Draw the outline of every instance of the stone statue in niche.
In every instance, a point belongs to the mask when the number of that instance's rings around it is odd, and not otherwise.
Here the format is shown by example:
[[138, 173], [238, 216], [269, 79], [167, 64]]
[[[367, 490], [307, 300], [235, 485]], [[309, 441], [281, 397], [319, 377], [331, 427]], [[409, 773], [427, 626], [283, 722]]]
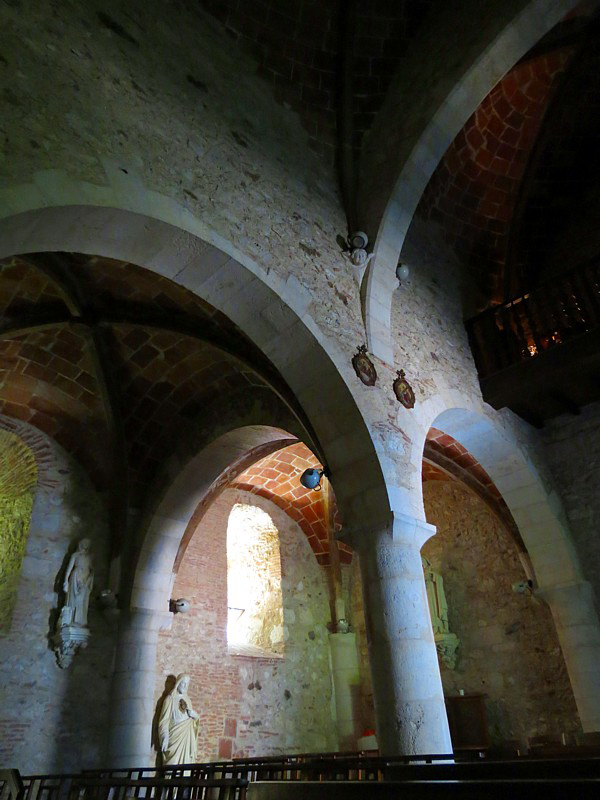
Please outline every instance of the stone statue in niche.
[[422, 556], [422, 562], [425, 578], [427, 596], [436, 648], [441, 659], [450, 669], [454, 669], [456, 665], [456, 654], [459, 644], [459, 638], [449, 630], [448, 607], [443, 585], [443, 579], [441, 575], [433, 570], [428, 559]]
[[87, 626], [87, 619], [90, 595], [93, 587], [94, 574], [90, 549], [91, 545], [90, 539], [82, 539], [69, 560], [65, 573], [62, 586], [65, 596], [64, 603], [60, 613], [54, 638], [54, 645], [59, 666], [64, 669], [69, 666], [78, 648], [86, 648], [89, 638], [89, 630]]
[[197, 740], [199, 724], [199, 716], [193, 708], [187, 692], [191, 677], [185, 673], [178, 675], [173, 689], [164, 699], [161, 709], [158, 724], [158, 736], [163, 765], [174, 765], [195, 763], [197, 759]]

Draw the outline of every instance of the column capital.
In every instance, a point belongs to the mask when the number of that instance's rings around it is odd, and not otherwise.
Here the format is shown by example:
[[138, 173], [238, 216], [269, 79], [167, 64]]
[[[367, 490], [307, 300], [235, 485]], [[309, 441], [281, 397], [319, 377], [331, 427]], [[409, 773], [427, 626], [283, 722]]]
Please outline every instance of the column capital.
[[436, 526], [428, 523], [424, 520], [399, 512], [394, 511], [393, 514], [392, 541], [396, 544], [403, 544], [409, 547], [415, 547], [420, 550], [427, 540], [431, 538], [436, 532]]
[[393, 512], [388, 523], [369, 530], [360, 530], [344, 529], [336, 538], [345, 543], [360, 553], [382, 545], [394, 545], [403, 546], [407, 548], [420, 550], [426, 541], [436, 534], [436, 527], [423, 520], [401, 512]]

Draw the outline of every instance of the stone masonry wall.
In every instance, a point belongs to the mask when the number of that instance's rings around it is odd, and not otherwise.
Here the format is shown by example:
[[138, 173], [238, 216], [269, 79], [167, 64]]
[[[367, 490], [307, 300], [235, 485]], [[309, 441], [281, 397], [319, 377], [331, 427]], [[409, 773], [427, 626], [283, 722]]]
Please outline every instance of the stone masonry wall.
[[530, 596], [513, 592], [510, 585], [526, 579], [515, 548], [507, 532], [483, 502], [467, 488], [455, 482], [430, 481], [423, 486], [427, 521], [437, 526], [437, 534], [426, 543], [422, 552], [431, 561], [433, 569], [442, 575], [448, 604], [449, 627], [460, 639], [456, 668], [451, 670], [441, 663], [442, 679], [446, 695], [457, 695], [462, 688], [466, 693], [485, 693], [490, 739], [497, 745], [508, 740], [524, 741], [528, 737], [578, 731], [580, 727], [574, 700], [551, 614], [547, 607]]
[[[191, 611], [174, 618], [171, 630], [163, 632], [159, 641], [158, 676], [155, 698], [158, 703], [169, 675], [187, 671], [191, 676], [190, 697], [200, 716], [199, 760], [336, 749], [336, 739], [332, 703], [327, 624], [329, 612], [328, 592], [325, 572], [317, 563], [308, 541], [296, 523], [270, 501], [245, 491], [225, 490], [208, 510], [189, 544], [173, 589], [173, 597], [185, 597], [191, 602]], [[284, 628], [284, 657], [265, 658], [230, 654], [227, 645], [227, 586], [226, 535], [229, 513], [236, 502], [258, 507], [270, 515], [279, 532], [281, 561]]]
[[600, 549], [598, 545], [600, 522], [600, 403], [593, 403], [584, 408], [579, 416], [566, 415], [556, 418], [547, 424], [544, 433], [547, 458], [556, 481], [557, 488], [562, 499], [585, 578], [594, 586], [597, 605], [600, 605]]
[[[106, 586], [108, 559], [108, 535], [103, 506], [81, 469], [56, 446], [52, 444], [53, 463], [51, 480], [37, 487], [11, 627], [8, 634], [0, 636], [0, 765], [17, 768], [26, 774], [75, 771], [105, 765], [109, 690], [116, 636], [116, 620], [100, 611], [97, 602], [98, 592]], [[88, 618], [91, 635], [88, 648], [78, 653], [68, 669], [59, 669], [50, 643], [58, 610], [60, 588], [67, 561], [77, 541], [84, 537], [91, 538], [95, 578]]]
[[257, 75], [259, 64], [239, 50], [220, 24], [192, 4], [154, 0], [67, 0], [28, 7], [27, 15], [20, 14], [20, 2], [0, 6], [3, 22], [0, 28], [0, 92], [5, 110], [0, 128], [10, 158], [0, 157], [0, 178], [5, 186], [31, 180], [37, 170], [60, 169], [77, 179], [106, 185], [105, 162], [144, 186], [176, 200], [264, 268], [285, 277], [293, 273], [322, 303], [323, 317], [334, 303], [350, 308], [343, 325], [354, 341], [360, 337], [360, 306], [357, 287], [336, 242], [336, 235], [346, 233], [346, 217], [339, 201], [334, 169], [312, 152], [298, 115], [276, 102], [270, 86]]

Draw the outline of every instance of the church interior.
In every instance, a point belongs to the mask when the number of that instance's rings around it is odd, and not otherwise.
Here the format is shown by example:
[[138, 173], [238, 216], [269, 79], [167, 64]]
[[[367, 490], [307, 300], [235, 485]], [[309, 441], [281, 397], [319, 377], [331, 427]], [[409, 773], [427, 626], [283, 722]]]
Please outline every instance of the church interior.
[[600, 2], [596, 0], [149, 0], [0, 0], [0, 767], [25, 776], [344, 753], [411, 759], [429, 754], [459, 759], [589, 758], [591, 782], [600, 781], [600, 149]]

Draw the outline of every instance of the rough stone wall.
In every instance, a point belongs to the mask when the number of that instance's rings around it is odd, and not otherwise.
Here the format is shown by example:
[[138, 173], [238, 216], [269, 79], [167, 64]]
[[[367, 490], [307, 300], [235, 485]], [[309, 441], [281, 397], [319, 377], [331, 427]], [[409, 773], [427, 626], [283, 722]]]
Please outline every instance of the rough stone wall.
[[0, 34], [0, 50], [4, 61], [0, 84], [5, 110], [0, 129], [8, 139], [3, 150], [12, 156], [0, 160], [0, 177], [7, 186], [29, 181], [37, 170], [62, 169], [74, 178], [105, 186], [107, 161], [144, 186], [173, 198], [266, 269], [286, 278], [293, 273], [320, 301], [322, 319], [333, 305], [340, 305], [345, 313], [340, 338], [350, 333], [352, 342], [362, 339], [358, 289], [336, 242], [336, 235], [346, 233], [346, 218], [338, 198], [334, 169], [314, 154], [296, 113], [276, 103], [269, 87], [256, 75], [256, 63], [236, 47], [218, 22], [187, 3], [170, 3], [166, 13], [164, 0], [94, 0], [84, 3], [68, 0], [59, 4], [37, 4], [22, 15], [19, 5], [0, 7], [4, 18]]
[[[159, 641], [158, 676], [155, 698], [158, 703], [169, 675], [185, 671], [191, 674], [190, 698], [200, 715], [199, 759], [208, 759], [336, 749], [336, 739], [332, 703], [327, 625], [329, 605], [325, 572], [318, 564], [306, 538], [296, 523], [269, 500], [244, 491], [230, 489], [223, 492], [208, 510], [188, 547], [174, 585], [173, 596], [188, 598], [191, 603], [191, 612], [174, 618], [171, 630], [163, 632]], [[284, 657], [262, 658], [230, 654], [227, 644], [227, 588], [226, 533], [230, 510], [237, 502], [255, 506], [270, 514], [279, 532], [281, 562], [284, 627]]]
[[464, 486], [453, 482], [433, 481], [423, 485], [427, 520], [437, 526], [437, 534], [424, 545], [422, 553], [431, 561], [433, 569], [442, 575], [448, 604], [449, 627], [460, 639], [456, 669], [451, 670], [441, 663], [442, 679], [446, 695], [457, 695], [460, 691], [485, 694], [489, 733], [494, 744], [539, 735], [556, 735], [579, 730], [579, 721], [563, 657], [549, 609], [529, 596], [512, 592], [511, 584], [526, 579], [515, 548], [508, 533], [480, 499]]
[[359, 554], [355, 554], [351, 566], [344, 569], [344, 577], [346, 577], [349, 590], [349, 621], [356, 636], [356, 643], [358, 654], [360, 682], [360, 690], [361, 718], [363, 725], [363, 729], [375, 730], [376, 724], [374, 706], [373, 690], [370, 667], [363, 595], [359, 559]]
[[600, 549], [598, 545], [598, 534], [600, 527], [600, 403], [593, 403], [584, 408], [579, 416], [564, 415], [549, 422], [544, 430], [545, 450], [566, 513], [585, 577], [594, 587], [597, 605], [600, 606]]
[[[82, 768], [103, 766], [106, 762], [106, 741], [109, 689], [116, 635], [116, 621], [100, 611], [97, 604], [97, 593], [106, 586], [108, 559], [108, 533], [102, 504], [81, 469], [56, 446], [52, 445], [53, 464], [51, 480], [37, 487], [10, 633], [0, 636], [0, 765], [19, 768], [25, 774], [78, 771]], [[91, 538], [95, 578], [88, 619], [91, 635], [88, 648], [76, 655], [69, 669], [58, 668], [49, 639], [54, 630], [58, 607], [60, 586], [67, 560], [76, 542], [84, 537]]]
[[[466, 693], [485, 693], [490, 738], [495, 746], [512, 739], [526, 743], [527, 737], [579, 731], [579, 719], [551, 614], [545, 605], [511, 590], [512, 583], [526, 579], [515, 546], [507, 532], [481, 500], [466, 487], [452, 481], [429, 481], [423, 486], [427, 520], [437, 526], [437, 534], [424, 545], [422, 552], [442, 576], [449, 609], [449, 627], [460, 639], [456, 669], [451, 670], [440, 662], [444, 694], [455, 697], [461, 688]], [[371, 679], [358, 558], [351, 567], [351, 622], [356, 633], [360, 667], [363, 717], [366, 727], [375, 727]]]

